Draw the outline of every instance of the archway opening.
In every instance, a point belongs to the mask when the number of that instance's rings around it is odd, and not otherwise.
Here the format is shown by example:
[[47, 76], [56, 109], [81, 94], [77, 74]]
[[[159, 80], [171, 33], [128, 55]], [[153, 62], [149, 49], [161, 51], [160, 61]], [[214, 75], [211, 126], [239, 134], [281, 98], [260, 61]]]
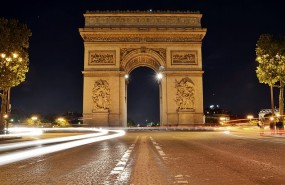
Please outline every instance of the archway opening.
[[156, 72], [150, 68], [146, 67], [138, 67], [132, 71], [129, 75], [127, 91], [127, 110], [128, 126], [158, 126], [160, 122], [160, 116], [159, 85], [158, 81], [156, 77]]

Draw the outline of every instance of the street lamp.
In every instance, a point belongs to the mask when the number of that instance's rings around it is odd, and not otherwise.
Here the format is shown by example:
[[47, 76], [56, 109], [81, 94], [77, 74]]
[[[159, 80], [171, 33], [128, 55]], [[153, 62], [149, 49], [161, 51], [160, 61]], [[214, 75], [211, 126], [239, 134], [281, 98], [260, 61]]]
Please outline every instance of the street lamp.
[[64, 121], [64, 118], [60, 117], [61, 118], [56, 119], [61, 122]]
[[250, 120], [254, 118], [253, 115], [248, 115], [247, 118], [248, 119]]
[[34, 121], [35, 121], [39, 118], [37, 116], [33, 116], [30, 118]]
[[159, 81], [160, 80], [163, 78], [163, 75], [160, 71], [159, 73], [157, 73], [156, 77]]

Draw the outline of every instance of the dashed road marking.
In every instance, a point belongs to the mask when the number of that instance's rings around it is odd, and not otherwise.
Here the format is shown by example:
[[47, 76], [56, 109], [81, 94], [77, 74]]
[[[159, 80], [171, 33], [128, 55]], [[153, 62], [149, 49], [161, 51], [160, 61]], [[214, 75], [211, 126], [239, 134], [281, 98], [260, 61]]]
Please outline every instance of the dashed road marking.
[[184, 179], [184, 176], [180, 174], [175, 176], [175, 180], [174, 184], [188, 184], [188, 181]]
[[123, 174], [124, 170], [126, 167], [128, 161], [132, 152], [134, 149], [138, 139], [138, 136], [137, 136], [134, 142], [123, 155], [121, 159], [120, 159], [116, 165], [110, 173], [104, 182], [104, 185], [115, 184], [119, 183], [117, 182], [110, 182], [113, 178], [113, 180], [116, 179], [116, 181], [121, 181], [119, 180], [120, 176], [124, 176], [124, 178], [129, 178], [129, 175]]
[[[150, 135], [150, 140], [151, 140], [154, 146], [158, 152], [160, 156], [161, 156], [164, 161], [168, 160], [167, 159], [165, 152], [163, 151], [161, 146], [159, 146], [159, 145]], [[189, 184], [189, 183], [186, 179], [185, 181], [185, 177], [190, 177], [187, 175], [185, 176], [181, 174], [177, 175], [174, 178], [174, 184]]]
[[166, 155], [162, 149], [161, 145], [160, 147], [159, 145], [150, 135], [150, 140], [151, 140], [154, 146], [158, 152], [160, 156], [161, 156], [163, 160], [167, 160], [167, 159]]

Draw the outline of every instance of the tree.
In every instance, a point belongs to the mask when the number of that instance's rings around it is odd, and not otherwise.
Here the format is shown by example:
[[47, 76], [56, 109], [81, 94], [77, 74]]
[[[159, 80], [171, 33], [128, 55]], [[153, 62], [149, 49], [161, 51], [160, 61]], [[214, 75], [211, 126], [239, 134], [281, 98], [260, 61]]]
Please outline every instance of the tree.
[[279, 111], [280, 115], [284, 115], [284, 96], [285, 74], [285, 37], [279, 37], [275, 38], [271, 35], [267, 34], [264, 34], [260, 36], [256, 46], [256, 60], [258, 64], [256, 72], [260, 83], [264, 83], [269, 85], [271, 89], [271, 96], [272, 114], [274, 114], [273, 87], [278, 87], [280, 91], [279, 96]]
[[26, 118], [23, 122], [25, 125], [33, 127], [38, 127], [42, 126], [42, 124], [41, 119], [40, 119], [36, 117], [36, 120], [35, 117], [31, 117], [33, 118]]
[[25, 80], [28, 70], [29, 58], [28, 54], [29, 42], [29, 38], [32, 34], [29, 28], [24, 24], [19, 23], [19, 21], [14, 19], [8, 20], [4, 18], [0, 18], [0, 76], [1, 74], [0, 81], [0, 89], [1, 103], [0, 126], [0, 130], [3, 131], [5, 124], [4, 115], [8, 113], [9, 109], [7, 103], [8, 93], [10, 92], [10, 88], [14, 87], [18, 85]]
[[70, 123], [68, 122], [69, 121], [63, 118], [59, 118], [55, 120], [55, 123], [56, 127], [70, 127]]

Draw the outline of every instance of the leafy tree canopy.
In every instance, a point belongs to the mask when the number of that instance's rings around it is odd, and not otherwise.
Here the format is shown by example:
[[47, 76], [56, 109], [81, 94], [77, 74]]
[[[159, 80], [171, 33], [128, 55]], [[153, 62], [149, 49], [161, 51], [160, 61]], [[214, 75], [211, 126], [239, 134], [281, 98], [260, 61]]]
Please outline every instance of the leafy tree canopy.
[[19, 21], [14, 19], [8, 20], [4, 18], [0, 18], [0, 62], [1, 60], [0, 67], [0, 90], [9, 89], [7, 88], [13, 87], [18, 85], [25, 80], [26, 74], [28, 71], [29, 55], [28, 57], [29, 38], [32, 34], [30, 29], [24, 24], [19, 23]]
[[257, 42], [256, 51], [256, 60], [259, 64], [256, 71], [258, 79], [259, 79], [260, 83], [264, 83], [266, 84], [273, 85], [277, 82], [285, 83], [285, 38], [281, 37], [273, 38], [273, 36], [268, 34], [263, 34], [263, 36], [262, 34]]

